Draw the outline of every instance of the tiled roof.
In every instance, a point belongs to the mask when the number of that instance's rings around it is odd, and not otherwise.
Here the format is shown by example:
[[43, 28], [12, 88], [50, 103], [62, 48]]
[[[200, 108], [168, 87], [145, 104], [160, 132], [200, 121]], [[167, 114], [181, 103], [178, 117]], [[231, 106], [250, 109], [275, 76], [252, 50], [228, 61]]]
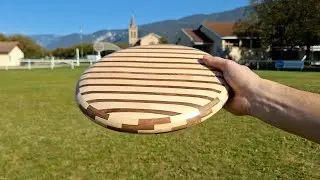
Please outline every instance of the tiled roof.
[[12, 51], [12, 49], [18, 45], [20, 43], [16, 42], [12, 42], [13, 41], [9, 42], [0, 42], [0, 54], [6, 54]]
[[182, 29], [183, 32], [190, 38], [191, 38], [192, 41], [196, 43], [212, 43], [212, 40], [209, 38], [203, 33], [199, 30], [187, 29]]
[[222, 37], [229, 36], [234, 36], [233, 31], [233, 30], [235, 23], [233, 22], [213, 22], [205, 21], [203, 24], [204, 26], [208, 28], [212, 31], [216, 32], [218, 34]]

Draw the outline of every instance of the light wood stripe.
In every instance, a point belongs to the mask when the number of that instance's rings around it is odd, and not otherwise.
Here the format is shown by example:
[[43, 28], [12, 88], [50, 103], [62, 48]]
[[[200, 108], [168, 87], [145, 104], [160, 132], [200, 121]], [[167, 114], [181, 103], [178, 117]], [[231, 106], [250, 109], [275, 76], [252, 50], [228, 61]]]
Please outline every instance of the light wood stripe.
[[86, 80], [128, 80], [145, 81], [150, 81], [154, 82], [161, 81], [180, 82], [184, 82], [201, 83], [206, 83], [211, 84], [224, 85], [221, 82], [217, 81], [210, 81], [192, 80], [188, 80], [170, 79], [161, 79], [143, 78], [132, 78], [114, 77], [91, 77], [87, 78], [82, 78], [80, 81], [80, 82]]
[[181, 67], [162, 67], [146, 66], [139, 66], [141, 67], [135, 66], [120, 65], [118, 66], [113, 65], [111, 66], [107, 66], [97, 65], [99, 66], [95, 66], [95, 68], [129, 68], [146, 69], [155, 69], [172, 70], [182, 70], [180, 69], [187, 70], [192, 70], [207, 71], [211, 69], [200, 68], [196, 68], [198, 67], [195, 68]]
[[172, 49], [177, 50], [196, 50], [196, 49], [188, 47], [176, 45], [172, 45], [168, 44], [170, 45], [160, 45], [142, 46], [132, 47], [129, 49], [170, 49], [174, 50]]
[[[100, 110], [106, 113], [121, 113], [128, 112], [133, 113], [131, 112], [136, 113], [136, 112], [143, 113], [148, 113], [157, 114], [173, 116], [182, 114], [181, 113], [177, 113], [177, 112], [161, 110], [149, 109], [142, 109], [126, 108], [114, 108], [110, 109], [106, 109]], [[130, 113], [129, 115], [131, 115]]]
[[84, 84], [79, 86], [80, 88], [84, 87], [93, 86], [100, 86], [105, 87], [109, 86], [122, 87], [148, 87], [165, 88], [169, 88], [186, 89], [191, 89], [198, 90], [211, 91], [219, 93], [221, 93], [221, 91], [214, 88], [210, 88], [194, 87], [178, 86], [170, 86], [154, 85], [144, 85], [128, 84]]
[[167, 118], [170, 116], [166, 115], [152, 113], [148, 113], [142, 112], [144, 113], [136, 112], [123, 112], [119, 113], [110, 113], [109, 120], [108, 124], [110, 125], [111, 123], [114, 124], [120, 124], [121, 125], [116, 127], [122, 128], [122, 124], [126, 124], [137, 125], [139, 124], [139, 118], [135, 118], [138, 117], [147, 119], [148, 118], [156, 119], [163, 118]]
[[202, 106], [197, 104], [185, 102], [181, 102], [167, 101], [147, 100], [140, 100], [122, 99], [96, 99], [94, 100], [90, 100], [86, 102], [90, 103], [107, 102], [117, 102], [134, 103], [140, 103], [157, 104], [162, 104], [175, 105], [179, 105], [193, 107], [199, 109], [201, 109]]
[[181, 105], [173, 104], [166, 104], [146, 103], [139, 103], [121, 102], [94, 102], [96, 103], [91, 103], [90, 105], [97, 109], [105, 109], [120, 108], [145, 109], [152, 109], [168, 111], [173, 111], [173, 110], [178, 113], [184, 114], [192, 112], [199, 112], [199, 110], [198, 109], [194, 107]]
[[107, 64], [110, 63], [123, 63], [121, 64], [133, 63], [137, 64], [140, 63], [144, 65], [147, 64], [154, 64], [152, 65], [163, 64], [168, 65], [169, 67], [173, 66], [176, 67], [178, 65], [192, 65], [192, 67], [196, 66], [197, 65], [205, 66], [204, 63], [205, 62], [175, 62], [157, 61], [141, 61], [123, 60], [114, 60], [107, 58], [109, 59], [101, 60], [94, 65], [100, 66], [101, 64], [102, 66]]
[[100, 72], [130, 72], [143, 73], [147, 74], [148, 73], [158, 73], [168, 75], [182, 75], [187, 74], [195, 76], [200, 75], [204, 75], [208, 76], [215, 77], [214, 73], [212, 71], [208, 70], [189, 70], [179, 69], [168, 71], [163, 70], [159, 69], [160, 70], [148, 69], [129, 68], [103, 68], [105, 69], [93, 67], [88, 70], [84, 73], [93, 72], [95, 73]]
[[[139, 118], [136, 117], [145, 118], [156, 118], [154, 119], [161, 118], [165, 118], [169, 116], [167, 115], [157, 114], [153, 113], [149, 113], [131, 112], [122, 112], [120, 113], [107, 113], [109, 114], [109, 118], [107, 124], [118, 128], [122, 128], [122, 125], [125, 124], [138, 125], [139, 123]], [[101, 110], [102, 112], [104, 111], [102, 110]]]
[[146, 78], [153, 79], [158, 79], [163, 80], [161, 79], [176, 80], [187, 80], [202, 81], [219, 82], [222, 84], [226, 84], [225, 80], [223, 78], [219, 77], [204, 77], [194, 76], [192, 77], [188, 76], [184, 76], [176, 75], [178, 76], [164, 75], [149, 75], [147, 76], [139, 74], [133, 76], [130, 74], [119, 74], [117, 73], [113, 74], [107, 73], [105, 74], [101, 73], [93, 74], [95, 73], [91, 73], [89, 74], [83, 74], [85, 75], [81, 76], [80, 81], [81, 79], [90, 78], [105, 78], [103, 77], [110, 78], [137, 78], [142, 79]]
[[110, 56], [106, 56], [98, 62], [96, 63], [102, 62], [119, 61], [132, 61], [149, 62], [165, 62], [169, 64], [172, 63], [197, 63], [204, 64], [204, 63], [202, 58], [198, 59], [191, 58], [187, 59], [183, 58], [159, 58], [141, 57], [126, 57]]
[[112, 54], [107, 57], [124, 57], [122, 58], [129, 57], [136, 57], [153, 58], [159, 58], [164, 59], [162, 58], [175, 59], [182, 59], [180, 58], [187, 59], [202, 59], [203, 57], [203, 55], [193, 55], [175, 54], [155, 54], [155, 53], [151, 55], [144, 53], [137, 53], [133, 55], [124, 53], [121, 53], [117, 54]]
[[85, 74], [90, 74], [90, 73], [94, 74], [99, 73], [103, 73], [105, 74], [110, 73], [115, 74], [113, 73], [130, 74], [136, 74], [153, 75], [169, 75], [178, 76], [176, 75], [185, 76], [189, 76], [193, 77], [194, 76], [211, 77], [215, 77], [217, 76], [212, 73], [212, 74], [205, 75], [207, 74], [200, 74], [184, 73], [162, 73], [146, 72], [142, 72], [126, 71], [104, 71], [106, 70], [102, 71], [90, 71], [90, 70], [84, 73]]
[[169, 102], [173, 100], [174, 98], [174, 102], [179, 103], [186, 103], [191, 102], [200, 106], [204, 106], [210, 102], [209, 100], [193, 97], [172, 96], [150, 95], [144, 94], [139, 95], [131, 94], [85, 94], [87, 95], [83, 95], [83, 99], [88, 102], [90, 102], [96, 100], [104, 100], [113, 99], [124, 100], [128, 100], [128, 99], [133, 101], [137, 100], [138, 101], [165, 101]]
[[82, 87], [82, 85], [91, 84], [111, 84], [115, 85], [119, 84], [138, 85], [153, 85], [170, 87], [173, 86], [185, 87], [200, 88], [208, 88], [212, 89], [221, 90], [225, 89], [221, 83], [203, 83], [197, 82], [199, 83], [192, 82], [172, 81], [142, 81], [128, 80], [112, 79], [108, 80], [100, 79], [92, 79], [90, 80], [83, 80], [79, 82], [80, 87]]
[[[166, 55], [172, 54], [175, 55], [193, 55], [202, 56], [202, 57], [206, 54], [204, 53], [196, 53], [195, 51], [185, 52], [187, 51], [180, 52], [174, 51], [170, 52], [168, 49], [167, 51], [160, 52]], [[153, 54], [161, 53], [159, 52], [153, 51], [131, 51], [133, 52], [129, 51], [120, 51], [113, 53], [112, 56], [114, 55], [115, 56], [121, 54], [134, 54], [136, 55], [137, 53], [150, 54], [155, 55]]]
[[197, 98], [206, 99], [210, 101], [214, 100], [216, 98], [203, 95], [189, 94], [185, 94], [181, 93], [181, 94], [176, 93], [172, 93], [156, 92], [143, 92], [125, 91], [85, 91], [87, 92], [82, 92], [81, 95], [94, 94], [128, 94], [145, 95], [153, 95], [170, 96], [176, 96], [189, 97], [193, 97]]
[[142, 87], [136, 87], [128, 86], [130, 87], [106, 86], [107, 87], [99, 86], [88, 86], [86, 87], [81, 87], [79, 90], [80, 93], [90, 92], [105, 91], [120, 91], [124, 93], [133, 92], [138, 92], [157, 93], [162, 93], [181, 94], [181, 93], [188, 94], [193, 94], [201, 96], [206, 96], [215, 97], [219, 95], [220, 93], [221, 92], [208, 91], [189, 89], [183, 89], [183, 92], [181, 89], [173, 88], [162, 88], [156, 87], [158, 88]]
[[150, 53], [171, 53], [178, 54], [176, 53], [185, 54], [196, 54], [203, 55], [207, 54], [207, 53], [199, 51], [195, 51], [194, 49], [181, 49], [177, 48], [173, 49], [167, 48], [156, 49], [150, 48], [145, 48], [141, 47], [143, 48], [133, 48], [122, 50], [115, 52], [116, 53], [145, 53], [143, 52]]

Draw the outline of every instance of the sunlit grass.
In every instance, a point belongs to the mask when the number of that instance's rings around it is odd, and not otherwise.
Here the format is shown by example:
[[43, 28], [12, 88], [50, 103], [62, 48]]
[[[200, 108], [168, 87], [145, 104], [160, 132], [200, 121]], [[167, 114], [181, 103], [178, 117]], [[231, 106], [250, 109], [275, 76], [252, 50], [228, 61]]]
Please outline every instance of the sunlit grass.
[[[1, 103], [0, 124], [0, 179], [144, 179], [274, 179], [278, 178], [291, 179], [320, 179], [320, 146], [316, 144], [274, 128], [250, 117], [236, 117], [223, 110], [210, 119], [199, 125], [188, 129], [172, 133], [156, 135], [139, 135], [114, 132], [103, 128], [86, 119], [80, 112], [74, 101], [74, 87], [77, 79], [84, 70], [83, 68], [73, 70], [65, 68], [50, 70], [14, 71], [0, 71], [0, 99]], [[258, 71], [262, 77], [280, 82], [301, 89], [320, 93], [320, 73], [292, 72]]]

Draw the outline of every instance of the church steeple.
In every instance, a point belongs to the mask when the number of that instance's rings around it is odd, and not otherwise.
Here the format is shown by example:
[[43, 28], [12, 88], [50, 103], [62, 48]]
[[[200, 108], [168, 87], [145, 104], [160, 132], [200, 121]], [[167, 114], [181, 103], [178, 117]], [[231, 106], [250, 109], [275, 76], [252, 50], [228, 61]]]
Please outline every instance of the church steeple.
[[129, 44], [130, 46], [134, 46], [138, 40], [139, 39], [138, 36], [138, 26], [135, 24], [135, 20], [133, 14], [132, 17], [131, 17], [129, 26], [128, 30], [129, 40]]
[[135, 26], [134, 14], [133, 16], [132, 14], [130, 22], [130, 27]]

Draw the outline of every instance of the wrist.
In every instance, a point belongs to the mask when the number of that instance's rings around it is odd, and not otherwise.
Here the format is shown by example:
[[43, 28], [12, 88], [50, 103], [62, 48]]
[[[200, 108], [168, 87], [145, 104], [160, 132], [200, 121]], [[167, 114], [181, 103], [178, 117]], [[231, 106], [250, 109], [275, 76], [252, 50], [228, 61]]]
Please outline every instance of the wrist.
[[247, 110], [247, 115], [249, 115], [255, 117], [256, 117], [257, 112], [259, 109], [265, 96], [266, 91], [268, 91], [270, 85], [267, 84], [269, 84], [268, 80], [261, 78], [258, 79], [260, 80], [255, 81], [255, 83], [249, 91], [250, 92], [246, 95], [248, 103]]

